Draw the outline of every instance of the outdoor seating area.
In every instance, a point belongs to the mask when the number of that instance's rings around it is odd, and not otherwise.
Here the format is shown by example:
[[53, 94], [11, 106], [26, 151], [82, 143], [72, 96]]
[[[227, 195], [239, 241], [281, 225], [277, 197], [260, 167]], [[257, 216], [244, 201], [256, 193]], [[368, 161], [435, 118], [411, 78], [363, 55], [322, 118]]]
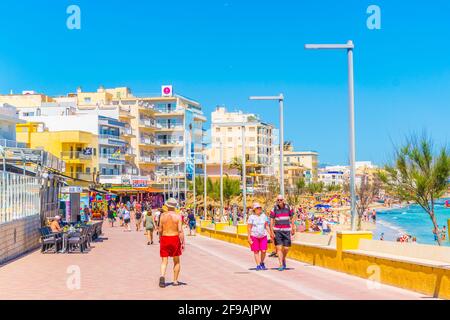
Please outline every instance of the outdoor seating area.
[[92, 242], [98, 240], [102, 233], [102, 222], [90, 222], [88, 223], [71, 223], [64, 226], [61, 232], [52, 232], [50, 227], [46, 226], [39, 229], [41, 236], [40, 240], [41, 244], [41, 253], [72, 253], [76, 252], [80, 253], [84, 253], [90, 250]]

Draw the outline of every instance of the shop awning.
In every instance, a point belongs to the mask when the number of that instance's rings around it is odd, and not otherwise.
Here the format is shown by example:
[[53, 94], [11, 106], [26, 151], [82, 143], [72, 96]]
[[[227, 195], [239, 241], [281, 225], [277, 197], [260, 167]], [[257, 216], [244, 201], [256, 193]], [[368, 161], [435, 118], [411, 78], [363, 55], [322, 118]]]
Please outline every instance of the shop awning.
[[132, 194], [139, 193], [163, 193], [164, 191], [165, 190], [151, 187], [146, 187], [148, 188], [115, 188], [109, 189], [109, 192], [114, 193], [134, 193]]

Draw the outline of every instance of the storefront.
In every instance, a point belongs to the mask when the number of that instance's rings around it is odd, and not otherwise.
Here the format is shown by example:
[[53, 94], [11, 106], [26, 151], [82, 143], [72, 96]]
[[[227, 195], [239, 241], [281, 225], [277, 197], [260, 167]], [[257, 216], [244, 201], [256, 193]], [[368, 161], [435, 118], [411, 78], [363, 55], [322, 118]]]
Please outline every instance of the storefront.
[[131, 202], [135, 201], [142, 202], [149, 202], [153, 208], [161, 207], [164, 202], [163, 194], [163, 190], [155, 188], [149, 186], [150, 182], [149, 178], [145, 177], [123, 176], [120, 184], [104, 184], [104, 189], [112, 194], [116, 195], [115, 201], [125, 203], [129, 201]]

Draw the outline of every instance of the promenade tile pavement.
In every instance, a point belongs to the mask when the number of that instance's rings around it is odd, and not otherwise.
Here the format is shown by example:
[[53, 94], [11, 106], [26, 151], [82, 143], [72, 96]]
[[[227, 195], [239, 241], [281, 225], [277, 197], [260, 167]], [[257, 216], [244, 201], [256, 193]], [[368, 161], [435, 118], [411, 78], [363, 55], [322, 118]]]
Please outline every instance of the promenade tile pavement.
[[[379, 289], [369, 288], [367, 280], [288, 259], [289, 270], [281, 272], [275, 270], [277, 262], [276, 258], [268, 258], [266, 264], [270, 271], [254, 271], [253, 257], [249, 249], [239, 246], [200, 236], [191, 237], [186, 236], [187, 244], [181, 259], [182, 265], [180, 281], [185, 284], [176, 288], [170, 285], [163, 289], [158, 287], [160, 264], [158, 241], [149, 246], [143, 232], [126, 232], [120, 227], [111, 228], [105, 223], [101, 241], [93, 243], [91, 251], [84, 254], [42, 254], [36, 251], [0, 267], [0, 299], [117, 299], [121, 300], [134, 299], [172, 299], [176, 300], [197, 299], [337, 299], [413, 299], [428, 298], [421, 294], [381, 284]], [[80, 289], [68, 289], [67, 282], [70, 276], [70, 266], [80, 267]], [[166, 280], [169, 284], [172, 280], [172, 263], [170, 261]]]

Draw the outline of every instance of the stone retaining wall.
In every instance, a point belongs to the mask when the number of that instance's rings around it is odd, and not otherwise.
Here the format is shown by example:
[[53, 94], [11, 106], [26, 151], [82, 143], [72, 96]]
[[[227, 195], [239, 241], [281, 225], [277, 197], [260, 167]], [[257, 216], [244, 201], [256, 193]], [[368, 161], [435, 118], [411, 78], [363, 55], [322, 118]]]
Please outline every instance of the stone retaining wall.
[[0, 225], [0, 265], [25, 253], [39, 247], [39, 237], [40, 239], [39, 229], [41, 226], [39, 215], [35, 215], [1, 224]]

